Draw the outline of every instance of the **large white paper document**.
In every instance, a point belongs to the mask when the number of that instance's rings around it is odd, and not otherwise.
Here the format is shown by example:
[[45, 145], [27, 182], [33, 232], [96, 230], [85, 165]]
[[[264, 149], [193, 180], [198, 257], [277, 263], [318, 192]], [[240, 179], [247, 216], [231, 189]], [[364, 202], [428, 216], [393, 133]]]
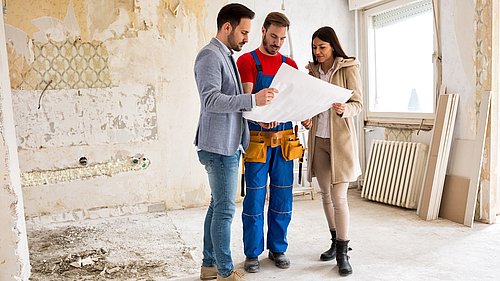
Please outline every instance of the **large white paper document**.
[[271, 122], [276, 121], [280, 122], [293, 121], [302, 121], [310, 118], [330, 108], [333, 103], [345, 103], [352, 95], [352, 91], [329, 83], [300, 71], [292, 67], [285, 63], [283, 63], [274, 78], [270, 86], [271, 88], [275, 88], [279, 91], [275, 96], [271, 104], [264, 106], [252, 108], [252, 111], [243, 112], [243, 117], [247, 119], [259, 122]]

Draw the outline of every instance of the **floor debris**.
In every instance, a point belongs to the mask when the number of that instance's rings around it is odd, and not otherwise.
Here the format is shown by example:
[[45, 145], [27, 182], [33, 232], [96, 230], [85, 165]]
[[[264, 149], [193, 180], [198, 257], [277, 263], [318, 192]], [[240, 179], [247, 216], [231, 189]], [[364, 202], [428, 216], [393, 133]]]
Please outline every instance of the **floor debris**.
[[76, 280], [148, 280], [168, 279], [195, 273], [199, 269], [190, 252], [199, 250], [188, 245], [181, 238], [167, 213], [150, 214], [67, 223], [55, 223], [47, 225], [32, 225], [28, 227], [28, 234], [32, 272], [31, 280], [35, 281]]

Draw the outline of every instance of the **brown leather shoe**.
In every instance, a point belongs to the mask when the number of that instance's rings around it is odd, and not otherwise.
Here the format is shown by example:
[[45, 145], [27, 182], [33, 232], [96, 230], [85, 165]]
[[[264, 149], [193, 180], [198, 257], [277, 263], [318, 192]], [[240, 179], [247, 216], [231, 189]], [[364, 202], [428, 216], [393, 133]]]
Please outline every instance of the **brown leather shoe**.
[[233, 271], [229, 276], [225, 277], [223, 277], [219, 275], [217, 275], [217, 280], [232, 281], [245, 281], [243, 274], [237, 271]]
[[212, 280], [217, 278], [217, 274], [218, 274], [216, 266], [208, 267], [203, 266], [201, 267], [200, 278], [202, 280]]

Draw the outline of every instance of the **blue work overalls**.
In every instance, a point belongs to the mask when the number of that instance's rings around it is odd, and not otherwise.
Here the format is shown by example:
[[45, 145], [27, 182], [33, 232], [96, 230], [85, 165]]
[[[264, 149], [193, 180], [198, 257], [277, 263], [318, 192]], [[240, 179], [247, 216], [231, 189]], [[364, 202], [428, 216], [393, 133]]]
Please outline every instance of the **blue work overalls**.
[[[282, 253], [286, 252], [288, 244], [287, 239], [287, 229], [291, 220], [292, 210], [293, 161], [286, 161], [282, 155], [281, 146], [273, 147], [269, 146], [267, 149], [267, 156], [266, 163], [249, 162], [245, 162], [246, 195], [243, 202], [243, 214], [242, 212], [244, 252], [246, 257], [253, 258], [258, 257], [264, 250], [264, 207], [266, 196], [266, 189], [268, 174], [270, 179], [270, 186], [269, 203], [267, 215], [267, 247], [270, 251]], [[254, 89], [254, 93], [269, 87], [274, 76], [267, 76], [262, 74], [262, 66], [254, 50], [252, 54], [256, 64], [258, 72], [257, 79]], [[277, 127], [270, 129], [264, 129], [256, 123], [249, 122], [249, 129], [255, 131], [280, 131], [292, 129], [292, 122], [280, 123]], [[282, 55], [282, 63], [286, 63], [286, 57]]]

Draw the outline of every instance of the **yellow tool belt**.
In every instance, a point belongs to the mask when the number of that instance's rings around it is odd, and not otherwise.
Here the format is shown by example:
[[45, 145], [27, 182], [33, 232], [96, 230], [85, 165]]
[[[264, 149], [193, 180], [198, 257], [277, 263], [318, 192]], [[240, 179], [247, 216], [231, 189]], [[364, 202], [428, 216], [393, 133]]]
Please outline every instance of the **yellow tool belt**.
[[299, 140], [292, 130], [278, 131], [250, 131], [250, 143], [245, 153], [244, 160], [247, 162], [256, 162], [265, 163], [267, 158], [267, 149], [269, 146], [273, 148], [281, 146], [282, 154], [285, 160], [293, 160], [302, 157], [304, 149]]
[[266, 146], [271, 146], [272, 148], [283, 145], [284, 140], [285, 136], [287, 138], [291, 138], [295, 139], [295, 136], [292, 129], [288, 130], [282, 131], [250, 131], [251, 141], [264, 142], [265, 142]]

